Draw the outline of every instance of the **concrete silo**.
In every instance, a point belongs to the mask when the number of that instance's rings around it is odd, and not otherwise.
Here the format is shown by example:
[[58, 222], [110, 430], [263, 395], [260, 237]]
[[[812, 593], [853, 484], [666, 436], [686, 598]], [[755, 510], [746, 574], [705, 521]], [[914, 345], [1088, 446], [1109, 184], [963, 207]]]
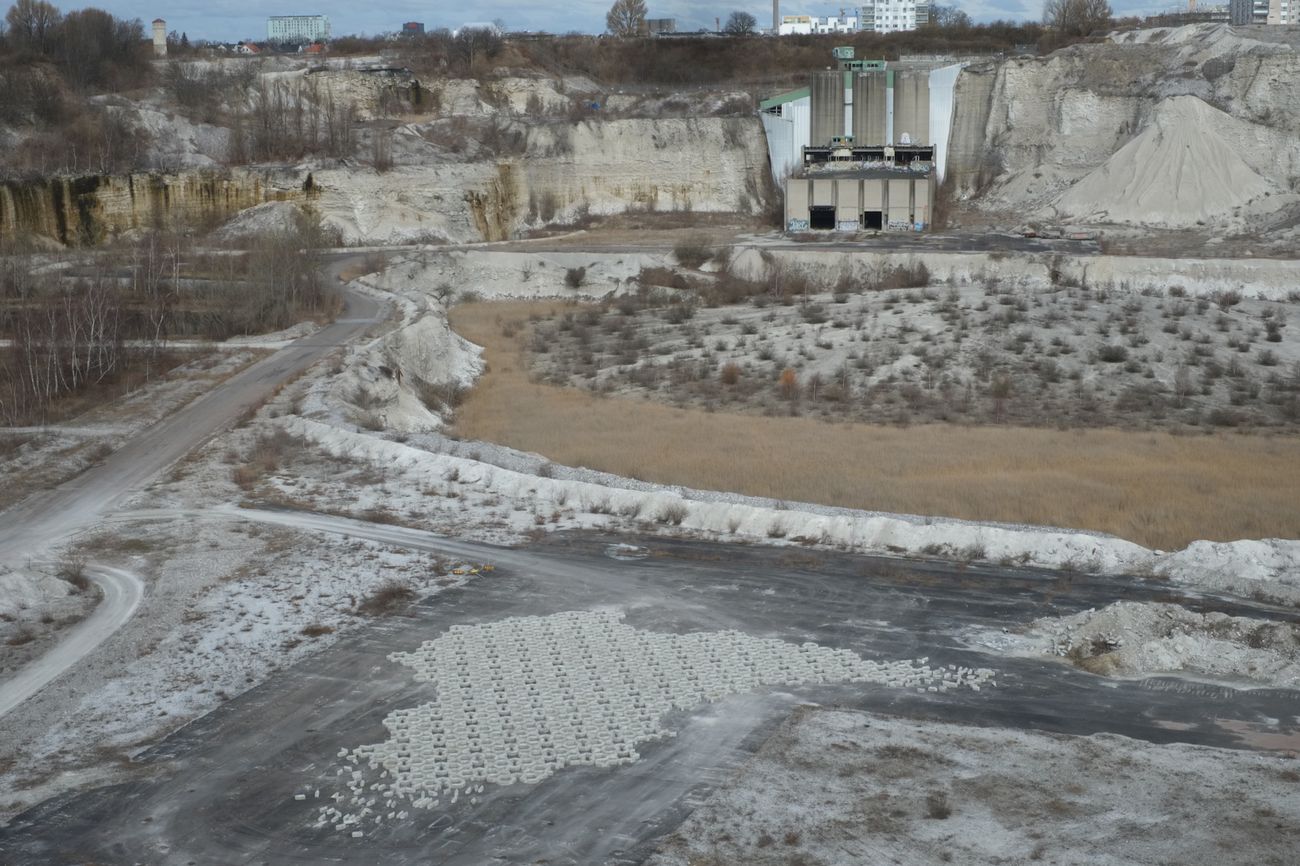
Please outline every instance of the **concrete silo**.
[[810, 141], [813, 146], [827, 146], [833, 138], [845, 135], [844, 110], [845, 88], [844, 73], [837, 71], [820, 71], [812, 74], [810, 85], [811, 107], [811, 120]]

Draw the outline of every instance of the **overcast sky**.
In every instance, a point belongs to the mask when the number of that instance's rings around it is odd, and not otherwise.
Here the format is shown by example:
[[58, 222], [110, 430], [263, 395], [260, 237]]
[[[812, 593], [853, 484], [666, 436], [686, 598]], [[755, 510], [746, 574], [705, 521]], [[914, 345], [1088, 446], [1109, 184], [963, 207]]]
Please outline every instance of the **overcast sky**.
[[[86, 5], [97, 5], [120, 17], [139, 18], [146, 23], [159, 16], [167, 20], [169, 29], [187, 33], [191, 39], [229, 40], [265, 38], [266, 15], [326, 14], [330, 19], [334, 35], [391, 33], [405, 21], [421, 21], [430, 29], [441, 27], [455, 28], [469, 22], [504, 21], [510, 30], [539, 30], [558, 33], [577, 31], [592, 33], [603, 31], [605, 14], [612, 0], [479, 0], [467, 3], [442, 0], [390, 0], [380, 3], [359, 3], [342, 0], [173, 0], [148, 3], [137, 0], [90, 0], [84, 3], [54, 3], [66, 11]], [[771, 3], [742, 0], [646, 0], [650, 17], [676, 17], [679, 29], [712, 28], [715, 16], [724, 20], [736, 8], [752, 12], [763, 27], [771, 23]], [[956, 4], [978, 21], [1006, 18], [1018, 20], [1039, 18], [1043, 0], [959, 0]], [[782, 14], [837, 14], [840, 4], [782, 0]], [[1111, 0], [1117, 14], [1147, 13], [1176, 5], [1172, 2], [1153, 4], [1144, 0]]]

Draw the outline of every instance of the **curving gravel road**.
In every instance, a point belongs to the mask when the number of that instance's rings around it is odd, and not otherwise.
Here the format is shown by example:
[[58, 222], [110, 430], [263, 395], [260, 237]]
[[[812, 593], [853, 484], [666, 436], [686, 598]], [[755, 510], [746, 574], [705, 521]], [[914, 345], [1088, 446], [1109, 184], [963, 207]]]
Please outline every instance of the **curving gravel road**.
[[[105, 461], [56, 488], [31, 497], [0, 514], [0, 566], [25, 562], [103, 519], [132, 494], [141, 489], [178, 460], [236, 422], [246, 412], [262, 403], [284, 384], [386, 316], [387, 306], [374, 298], [349, 290], [344, 291], [345, 310], [334, 323], [293, 343], [226, 380], [204, 396], [132, 438]], [[96, 566], [90, 573], [104, 592], [105, 604], [47, 654], [31, 663], [0, 687], [0, 717], [92, 651], [130, 617], [144, 589], [139, 580], [123, 572]], [[334, 277], [361, 255], [349, 254], [332, 259], [327, 272]]]
[[14, 677], [0, 684], [0, 718], [19, 705], [92, 651], [131, 618], [143, 597], [144, 584], [137, 575], [123, 570], [101, 565], [88, 565], [85, 575], [100, 588], [103, 596], [101, 602], [87, 618], [68, 630], [56, 646], [21, 669]]

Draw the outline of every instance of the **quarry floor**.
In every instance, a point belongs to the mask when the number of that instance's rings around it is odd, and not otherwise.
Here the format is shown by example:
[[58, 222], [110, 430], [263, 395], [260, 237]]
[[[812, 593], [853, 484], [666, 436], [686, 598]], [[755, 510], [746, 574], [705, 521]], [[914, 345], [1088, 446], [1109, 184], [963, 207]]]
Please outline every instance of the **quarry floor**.
[[[568, 533], [519, 550], [447, 541], [405, 530], [403, 544], [495, 563], [497, 570], [345, 637], [329, 649], [286, 669], [135, 757], [125, 783], [57, 797], [18, 817], [0, 832], [0, 858], [9, 862], [210, 864], [237, 862], [639, 863], [768, 739], [797, 706], [812, 704], [924, 722], [939, 737], [945, 723], [1073, 735], [1116, 734], [1094, 748], [1180, 743], [1293, 754], [1300, 749], [1300, 697], [1291, 690], [1247, 689], [1168, 678], [1119, 681], [1092, 676], [1054, 660], [991, 657], [970, 651], [962, 636], [973, 627], [1014, 629], [1046, 613], [1069, 614], [1121, 597], [1145, 601], [1178, 595], [1162, 582], [1126, 577], [1072, 577], [1052, 572], [647, 538]], [[995, 668], [995, 687], [937, 693], [847, 685], [807, 686], [734, 696], [664, 720], [675, 736], [641, 747], [641, 759], [623, 768], [568, 767], [536, 786], [490, 787], [474, 800], [422, 811], [359, 838], [315, 825], [319, 805], [336, 790], [340, 751], [383, 738], [386, 714], [431, 699], [432, 687], [418, 683], [387, 654], [411, 650], [452, 626], [596, 607], [617, 607], [637, 629], [673, 633], [735, 629], [759, 636], [845, 648], [874, 661], [925, 657], [933, 667], [951, 663]], [[1217, 597], [1178, 597], [1185, 606], [1264, 618], [1294, 619], [1296, 614]], [[1296, 763], [1276, 757], [1262, 761], [1272, 774], [1254, 793], [1285, 800]], [[1300, 826], [1284, 814], [1267, 827], [1269, 841], [1294, 837]], [[1260, 762], [1244, 752], [1215, 752], [1222, 761]], [[986, 769], [1000, 763], [996, 751], [986, 756]]]
[[[1066, 736], [1064, 750], [1097, 758], [1095, 766], [1125, 768], [1161, 743], [1183, 751], [1156, 767], [1146, 785], [1157, 801], [1190, 788], [1210, 791], [1192, 814], [1215, 808], [1258, 836], [1255, 848], [1205, 827], [1206, 864], [1274, 862], [1300, 829], [1291, 806], [1264, 815], [1265, 802], [1294, 800], [1300, 732], [1300, 694], [1243, 679], [1102, 678], [1043, 655], [1006, 657], [972, 632], [1017, 631], [1040, 617], [1075, 614], [1120, 599], [1169, 602], [1263, 620], [1296, 622], [1296, 610], [1184, 589], [1155, 578], [842, 554], [815, 549], [629, 535], [616, 529], [556, 533], [566, 526], [596, 526], [610, 514], [552, 514], [552, 534], [537, 528], [550, 504], [443, 474], [422, 488], [379, 452], [330, 461], [323, 442], [289, 439], [293, 452], [261, 485], [300, 497], [304, 507], [363, 516], [378, 503], [370, 523], [293, 511], [248, 511], [260, 489], [239, 491], [231, 477], [241, 454], [337, 374], [318, 368], [265, 406], [257, 423], [215, 439], [131, 502], [89, 543], [124, 558], [150, 580], [141, 613], [98, 655], [23, 707], [26, 728], [10, 727], [7, 746], [37, 757], [53, 781], [16, 772], [0, 754], [0, 780], [34, 779], [22, 800], [36, 805], [0, 828], [0, 862], [36, 863], [530, 862], [675, 862], [834, 862], [844, 859], [780, 839], [775, 852], [751, 814], [709, 825], [692, 839], [734, 835], [735, 848], [681, 848], [680, 839], [776, 779], [769, 758], [789, 741], [823, 743], [827, 735], [802, 727], [797, 708], [814, 703], [894, 733], [917, 725], [938, 749], [963, 749], [961, 772], [993, 772], [1006, 763], [1004, 750], [967, 748], [970, 725], [1026, 755], [1012, 784], [1050, 791], [1061, 768], [1041, 758], [1043, 737]], [[673, 736], [644, 744], [634, 764], [608, 768], [572, 765], [537, 784], [497, 787], [354, 834], [319, 825], [320, 807], [339, 791], [347, 752], [383, 739], [392, 714], [439, 698], [436, 689], [390, 658], [461, 626], [496, 623], [506, 618], [616, 608], [638, 630], [676, 634], [724, 631], [851, 651], [870, 661], [912, 660], [994, 668], [996, 687], [938, 693], [846, 684], [767, 688], [668, 714], [661, 723]], [[789, 804], [812, 810], [825, 806], [824, 786], [855, 768], [826, 746], [823, 765], [802, 767]], [[422, 599], [396, 617], [364, 619], [354, 609], [389, 573], [411, 582]], [[1108, 826], [1113, 815], [1044, 814], [1044, 838]], [[908, 795], [922, 796], [922, 786], [955, 787], [955, 771], [942, 760], [925, 760]], [[1250, 795], [1215, 804], [1214, 774], [1224, 769], [1252, 776]], [[467, 577], [442, 559], [496, 564], [495, 571]], [[929, 844], [936, 823], [889, 830]], [[899, 863], [952, 862], [916, 845]], [[462, 539], [519, 539], [527, 532], [534, 544], [508, 549]], [[388, 445], [402, 441], [347, 428], [330, 433]], [[865, 784], [833, 807], [852, 810], [871, 787]], [[78, 764], [70, 755], [89, 742], [98, 763]], [[435, 514], [415, 511], [404, 495], [438, 503]], [[1011, 821], [1018, 801], [1004, 796], [995, 806]], [[458, 451], [497, 450], [487, 442], [458, 442]], [[320, 475], [339, 489], [301, 489]], [[420, 460], [443, 460], [443, 441]], [[387, 524], [418, 521], [429, 533]], [[370, 325], [353, 314], [339, 326]]]

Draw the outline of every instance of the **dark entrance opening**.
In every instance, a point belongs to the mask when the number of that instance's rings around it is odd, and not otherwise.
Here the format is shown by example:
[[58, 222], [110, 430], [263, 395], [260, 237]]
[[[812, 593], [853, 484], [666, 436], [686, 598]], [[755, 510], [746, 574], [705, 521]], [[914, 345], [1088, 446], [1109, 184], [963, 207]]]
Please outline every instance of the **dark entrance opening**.
[[862, 213], [862, 225], [864, 229], [873, 230], [879, 230], [883, 229], [883, 211], [867, 211]]
[[836, 225], [835, 220], [835, 208], [832, 206], [811, 206], [809, 210], [810, 216], [809, 225], [811, 229], [820, 230], [834, 230]]

